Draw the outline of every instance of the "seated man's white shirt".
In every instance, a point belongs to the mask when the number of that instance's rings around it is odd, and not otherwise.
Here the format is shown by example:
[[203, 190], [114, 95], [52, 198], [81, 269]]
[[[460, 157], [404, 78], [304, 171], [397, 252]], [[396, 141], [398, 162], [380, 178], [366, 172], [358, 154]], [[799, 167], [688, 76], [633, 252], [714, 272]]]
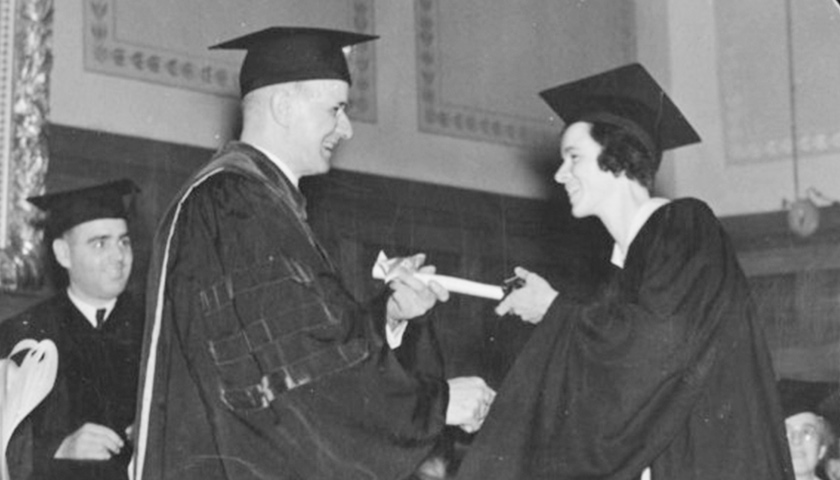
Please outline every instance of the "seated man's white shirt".
[[93, 306], [87, 303], [74, 294], [71, 289], [68, 288], [67, 293], [69, 298], [74, 305], [85, 317], [89, 321], [93, 327], [97, 327], [96, 311], [103, 308], [107, 309], [104, 318], [107, 320], [116, 303], [117, 299], [115, 298], [104, 305], [99, 307]]

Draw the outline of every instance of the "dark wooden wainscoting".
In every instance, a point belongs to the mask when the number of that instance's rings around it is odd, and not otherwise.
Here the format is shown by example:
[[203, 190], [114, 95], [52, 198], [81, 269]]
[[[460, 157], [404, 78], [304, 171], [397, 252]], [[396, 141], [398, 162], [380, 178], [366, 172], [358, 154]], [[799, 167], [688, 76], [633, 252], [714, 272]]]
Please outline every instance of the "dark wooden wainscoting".
[[814, 235], [804, 238], [791, 233], [787, 219], [787, 213], [783, 211], [762, 214], [727, 217], [723, 221], [735, 244], [742, 264], [748, 276], [773, 354], [777, 373], [786, 378], [821, 381], [840, 381], [840, 204], [820, 208], [820, 226]]
[[[424, 251], [438, 272], [496, 284], [512, 274], [513, 266], [522, 265], [573, 288], [588, 288], [603, 275], [609, 244], [606, 234], [597, 221], [571, 221], [565, 197], [549, 201], [530, 200], [339, 170], [335, 170], [326, 175], [303, 179], [301, 188], [307, 197], [311, 223], [335, 261], [340, 265], [350, 288], [362, 299], [383, 286], [371, 278], [371, 267], [379, 249], [391, 256]], [[143, 189], [134, 206], [136, 214], [131, 228], [135, 247], [135, 269], [130, 287], [142, 292], [154, 226], [186, 177], [211, 157], [211, 150], [54, 125], [50, 129], [50, 163], [47, 178], [47, 190], [62, 190], [128, 176]], [[454, 295], [450, 301], [437, 309], [437, 326], [452, 375], [481, 374], [496, 382], [530, 331], [516, 320], [496, 318], [492, 310], [496, 302]], [[34, 296], [20, 296], [11, 308], [18, 310], [33, 300]]]
[[[552, 282], [576, 288], [590, 288], [603, 274], [610, 241], [596, 221], [572, 221], [563, 195], [548, 201], [537, 201], [337, 170], [327, 175], [304, 179], [301, 186], [308, 199], [311, 222], [346, 277], [347, 283], [360, 298], [371, 294], [382, 286], [370, 278], [370, 266], [380, 248], [390, 256], [425, 251], [439, 272], [487, 282], [498, 282], [509, 275], [514, 265], [522, 265], [546, 275]], [[790, 233], [785, 212], [727, 217], [723, 219], [750, 279], [779, 374], [791, 378], [840, 381], [840, 206], [821, 207], [821, 225], [816, 234], [804, 239]], [[133, 178], [143, 189], [134, 206], [136, 213], [132, 228], [136, 252], [136, 268], [129, 288], [142, 292], [150, 244], [157, 221], [184, 179], [212, 156], [211, 150], [52, 124], [49, 131], [50, 161], [47, 183], [48, 190], [68, 189], [122, 177]], [[492, 312], [493, 302], [455, 295], [451, 301], [438, 308], [438, 325], [453, 375], [481, 373], [497, 381], [530, 331], [515, 321], [496, 318]], [[49, 295], [48, 287], [44, 291], [5, 295], [0, 300], [0, 320]]]
[[[604, 273], [606, 254], [611, 244], [597, 221], [572, 221], [563, 195], [548, 201], [531, 200], [338, 170], [327, 175], [304, 179], [301, 188], [308, 197], [311, 223], [346, 276], [347, 283], [360, 298], [371, 294], [382, 286], [369, 277], [371, 265], [380, 248], [390, 256], [425, 251], [439, 272], [487, 282], [500, 282], [518, 264], [542, 273], [552, 281], [572, 288], [590, 288]], [[751, 282], [779, 374], [789, 378], [840, 381], [840, 205], [821, 208], [821, 225], [816, 234], [804, 239], [790, 233], [785, 212], [723, 218]], [[67, 189], [123, 177], [133, 178], [143, 189], [134, 206], [136, 214], [131, 227], [136, 251], [135, 271], [129, 288], [142, 293], [151, 240], [157, 221], [184, 179], [213, 155], [211, 150], [52, 124], [49, 131], [50, 162], [46, 185], [49, 190]], [[451, 301], [438, 308], [438, 326], [453, 375], [480, 373], [497, 381], [530, 331], [512, 319], [497, 319], [492, 312], [493, 302], [455, 295]], [[49, 287], [42, 291], [5, 295], [0, 300], [0, 320], [51, 294]]]

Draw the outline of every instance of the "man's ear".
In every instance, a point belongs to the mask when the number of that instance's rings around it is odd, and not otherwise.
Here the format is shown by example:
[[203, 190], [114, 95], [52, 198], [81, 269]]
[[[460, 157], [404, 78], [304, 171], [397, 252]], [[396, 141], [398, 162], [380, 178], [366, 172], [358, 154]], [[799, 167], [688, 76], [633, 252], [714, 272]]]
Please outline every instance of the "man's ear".
[[290, 116], [291, 106], [291, 96], [286, 88], [276, 88], [271, 91], [269, 101], [270, 111], [273, 119], [277, 124], [284, 127], [288, 127], [291, 122]]
[[71, 262], [70, 257], [70, 249], [69, 244], [66, 239], [60, 237], [53, 240], [52, 247], [53, 252], [58, 263], [64, 268], [69, 270]]

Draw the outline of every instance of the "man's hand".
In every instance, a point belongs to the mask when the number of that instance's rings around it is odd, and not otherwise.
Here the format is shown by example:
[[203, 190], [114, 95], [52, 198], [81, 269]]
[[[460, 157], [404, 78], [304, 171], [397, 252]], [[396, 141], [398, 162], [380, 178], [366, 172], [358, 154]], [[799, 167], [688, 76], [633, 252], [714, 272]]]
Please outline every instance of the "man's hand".
[[534, 324], [539, 323], [558, 294], [545, 279], [520, 267], [516, 267], [514, 271], [516, 276], [524, 280], [524, 285], [514, 290], [499, 303], [495, 310], [496, 314], [501, 315], [511, 314], [519, 316], [523, 321]]
[[418, 317], [424, 314], [434, 306], [437, 301], [447, 301], [449, 297], [449, 292], [437, 283], [433, 281], [427, 285], [412, 275], [416, 272], [434, 274], [435, 266], [423, 266], [425, 259], [425, 254], [418, 254], [413, 256], [401, 259], [396, 268], [397, 276], [388, 284], [392, 291], [387, 303], [387, 317], [389, 326], [393, 327], [403, 321]]
[[479, 430], [484, 421], [496, 394], [494, 390], [487, 386], [483, 379], [479, 377], [457, 377], [448, 380], [449, 388], [449, 402], [446, 415], [446, 424], [456, 426], [469, 433]]
[[107, 427], [92, 423], [87, 423], [64, 439], [54, 455], [55, 459], [88, 460], [108, 460], [114, 455], [119, 453], [124, 445], [123, 439], [115, 432]]

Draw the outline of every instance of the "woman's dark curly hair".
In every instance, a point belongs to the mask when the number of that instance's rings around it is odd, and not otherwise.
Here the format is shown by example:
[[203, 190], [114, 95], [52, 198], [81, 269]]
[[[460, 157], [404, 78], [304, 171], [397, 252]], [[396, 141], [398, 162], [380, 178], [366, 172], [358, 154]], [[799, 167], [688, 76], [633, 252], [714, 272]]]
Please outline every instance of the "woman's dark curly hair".
[[609, 123], [594, 121], [591, 125], [590, 136], [603, 147], [598, 159], [598, 164], [603, 170], [612, 172], [616, 175], [624, 172], [628, 178], [636, 180], [649, 191], [653, 191], [654, 179], [660, 163], [661, 155], [658, 151], [653, 151], [631, 131], [621, 126]]

